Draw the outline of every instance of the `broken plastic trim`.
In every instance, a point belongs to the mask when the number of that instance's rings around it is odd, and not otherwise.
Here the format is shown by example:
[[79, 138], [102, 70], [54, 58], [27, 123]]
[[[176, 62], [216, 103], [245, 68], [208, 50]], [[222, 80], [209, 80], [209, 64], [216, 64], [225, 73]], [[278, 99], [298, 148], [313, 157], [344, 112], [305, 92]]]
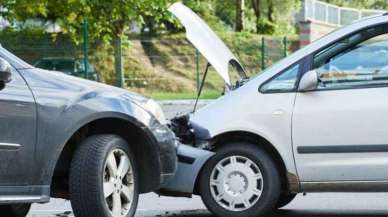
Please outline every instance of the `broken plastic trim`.
[[172, 119], [170, 125], [169, 124], [170, 129], [174, 132], [176, 136], [182, 144], [191, 145], [189, 146], [197, 147], [204, 144], [204, 141], [209, 141], [211, 138], [209, 131], [205, 128], [197, 124], [190, 122], [190, 118], [188, 114], [183, 116], [179, 116]]

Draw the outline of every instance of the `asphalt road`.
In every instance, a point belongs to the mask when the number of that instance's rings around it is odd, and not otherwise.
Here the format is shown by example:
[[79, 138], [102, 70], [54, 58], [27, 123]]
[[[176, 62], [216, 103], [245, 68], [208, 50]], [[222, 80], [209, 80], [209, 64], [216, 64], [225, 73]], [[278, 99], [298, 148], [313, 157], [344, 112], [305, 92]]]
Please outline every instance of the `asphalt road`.
[[[267, 217], [379, 217], [388, 216], [388, 193], [372, 194], [367, 193], [357, 194], [339, 194], [327, 193], [325, 194], [309, 194], [306, 196], [300, 195], [288, 206], [283, 209], [268, 215]], [[159, 197], [154, 194], [148, 194], [140, 196], [139, 207], [136, 217], [213, 217], [205, 208], [200, 199], [196, 197], [192, 199]], [[50, 203], [45, 205], [34, 205], [33, 209], [29, 217], [74, 217], [72, 216], [70, 203], [62, 200], [54, 200]]]
[[[283, 209], [270, 214], [265, 217], [377, 217], [388, 216], [388, 193], [371, 194], [367, 193], [355, 194], [354, 193], [340, 194], [327, 193], [325, 194], [318, 194], [298, 195], [296, 199], [288, 206]], [[141, 217], [213, 217], [205, 208], [199, 197], [195, 197], [191, 199], [185, 198], [179, 198], [159, 197], [151, 192], [150, 194], [142, 195], [139, 202], [139, 208], [136, 216]], [[34, 205], [28, 217], [73, 217], [71, 210], [71, 204], [67, 201], [55, 199], [48, 204], [38, 205]], [[169, 119], [178, 113], [181, 114], [192, 110], [193, 102], [184, 102], [178, 106], [172, 103], [166, 102], [162, 104], [167, 116]], [[201, 102], [200, 107], [207, 103]]]

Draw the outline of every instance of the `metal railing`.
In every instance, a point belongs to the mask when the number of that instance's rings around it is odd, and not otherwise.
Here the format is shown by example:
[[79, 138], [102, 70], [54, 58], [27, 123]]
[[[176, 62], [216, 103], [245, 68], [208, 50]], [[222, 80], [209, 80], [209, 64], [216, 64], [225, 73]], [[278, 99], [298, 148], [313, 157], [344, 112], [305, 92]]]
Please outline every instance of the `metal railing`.
[[304, 0], [302, 15], [303, 21], [316, 21], [326, 23], [331, 25], [340, 26], [347, 25], [357, 20], [367, 17], [382, 14], [386, 11], [377, 10], [373, 10], [359, 9], [339, 7], [335, 5], [330, 4], [316, 0]]

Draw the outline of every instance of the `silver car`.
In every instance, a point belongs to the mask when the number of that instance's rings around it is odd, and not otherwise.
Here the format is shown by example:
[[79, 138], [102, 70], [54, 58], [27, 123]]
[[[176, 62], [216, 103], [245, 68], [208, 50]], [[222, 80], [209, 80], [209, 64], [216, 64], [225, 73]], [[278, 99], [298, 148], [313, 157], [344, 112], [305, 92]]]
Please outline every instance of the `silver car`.
[[[239, 62], [210, 28], [188, 8], [180, 3], [173, 5], [170, 9], [186, 28], [188, 38], [208, 60], [211, 65], [216, 69], [231, 90], [225, 95], [191, 115], [175, 119], [173, 123], [174, 130], [183, 142], [204, 150], [181, 146], [179, 152], [179, 168], [174, 182], [165, 189], [184, 195], [199, 194], [208, 208], [219, 216], [227, 217], [244, 216], [257, 216], [286, 205], [293, 200], [296, 194], [304, 192], [384, 192], [388, 190], [388, 14], [367, 18], [335, 31], [293, 54], [257, 76], [247, 79]], [[230, 63], [237, 67], [243, 81], [236, 85], [231, 84], [228, 69]]]

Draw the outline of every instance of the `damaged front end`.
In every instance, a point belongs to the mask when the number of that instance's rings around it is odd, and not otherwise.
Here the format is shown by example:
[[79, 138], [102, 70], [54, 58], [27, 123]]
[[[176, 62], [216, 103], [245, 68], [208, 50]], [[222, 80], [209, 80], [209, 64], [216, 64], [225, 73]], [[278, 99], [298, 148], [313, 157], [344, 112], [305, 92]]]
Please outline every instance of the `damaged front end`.
[[186, 144], [196, 148], [198, 148], [206, 150], [210, 150], [212, 149], [212, 145], [211, 138], [209, 131], [205, 128], [197, 124], [191, 122], [190, 120], [190, 116], [188, 113], [187, 115], [179, 116], [172, 119], [170, 125], [169, 124], [170, 129], [174, 132], [176, 136], [182, 144]]
[[[206, 127], [190, 121], [190, 115], [179, 116], [171, 120], [169, 127], [174, 132], [180, 143], [177, 153], [178, 157], [178, 169], [174, 179], [164, 185], [157, 193], [167, 196], [176, 196], [191, 197], [195, 192], [196, 182], [204, 165], [215, 153], [212, 152], [214, 143], [209, 131]], [[169, 10], [182, 24], [186, 30], [186, 37], [207, 60], [208, 62], [200, 88], [198, 92], [197, 100], [199, 99], [202, 88], [204, 84], [209, 67], [212, 66], [224, 81], [226, 86], [226, 91], [231, 91], [243, 85], [249, 80], [243, 67], [236, 57], [224, 43], [208, 25], [197, 15], [183, 4], [178, 2], [170, 6]], [[234, 86], [229, 75], [229, 67], [236, 69], [240, 78]], [[194, 107], [194, 112], [196, 109], [197, 102]]]
[[163, 185], [161, 189], [157, 193], [164, 196], [183, 197], [191, 197], [195, 192], [195, 187], [202, 168], [209, 158], [215, 154], [210, 151], [211, 145], [209, 141], [210, 137], [208, 130], [190, 122], [189, 115], [185, 115], [183, 116], [177, 117], [171, 120], [170, 128], [175, 134], [181, 144], [178, 148], [177, 154], [178, 162], [178, 169], [176, 172], [174, 179]]

